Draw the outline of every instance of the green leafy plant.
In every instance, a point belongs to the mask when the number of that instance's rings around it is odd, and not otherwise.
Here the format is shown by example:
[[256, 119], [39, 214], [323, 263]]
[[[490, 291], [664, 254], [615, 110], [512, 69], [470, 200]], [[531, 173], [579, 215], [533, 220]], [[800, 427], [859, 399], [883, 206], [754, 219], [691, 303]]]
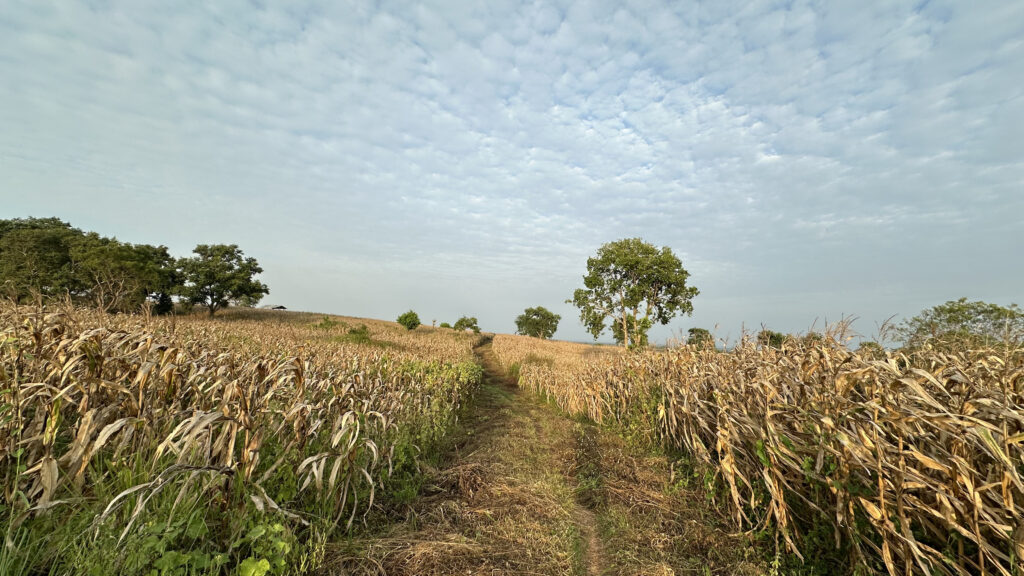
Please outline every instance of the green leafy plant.
[[524, 313], [518, 316], [515, 321], [517, 328], [517, 334], [521, 334], [544, 339], [550, 339], [556, 331], [561, 317], [543, 307], [539, 306], [532, 308], [527, 308]]
[[480, 331], [476, 318], [464, 316], [458, 319], [453, 326], [453, 329], [458, 331], [471, 330], [475, 333], [479, 333]]
[[313, 324], [312, 327], [317, 329], [326, 330], [330, 330], [338, 326], [344, 326], [344, 323], [333, 319], [325, 314], [319, 322]]
[[409, 310], [398, 317], [397, 322], [408, 330], [413, 330], [421, 324], [419, 316], [413, 310]]

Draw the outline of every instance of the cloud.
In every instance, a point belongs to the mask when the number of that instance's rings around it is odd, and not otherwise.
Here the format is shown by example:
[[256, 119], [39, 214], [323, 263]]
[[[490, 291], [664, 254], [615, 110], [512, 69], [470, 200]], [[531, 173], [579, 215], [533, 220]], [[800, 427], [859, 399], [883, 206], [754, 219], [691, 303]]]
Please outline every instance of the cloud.
[[172, 6], [156, 3], [14, 3], [0, 18], [0, 75], [0, 182], [1, 216], [59, 215], [81, 226], [135, 241], [165, 243], [181, 254], [198, 242], [235, 241], [263, 263], [275, 302], [352, 314], [397, 314], [415, 302], [426, 314], [476, 314], [485, 328], [511, 331], [515, 310], [541, 304], [564, 315], [562, 337], [585, 338], [565, 300], [579, 281], [587, 259], [603, 242], [637, 235], [681, 253], [701, 291], [694, 316], [672, 326], [770, 324], [778, 330], [802, 330], [816, 318], [856, 312], [871, 322], [963, 295], [1003, 302], [1018, 298], [1024, 272], [1010, 264], [1021, 247], [1024, 168], [1018, 149], [1023, 126], [1024, 8], [1014, 3], [813, 3], [581, 2], [496, 2], [468, 8], [439, 2], [368, 5], [316, 2], [260, 6], [242, 2]]

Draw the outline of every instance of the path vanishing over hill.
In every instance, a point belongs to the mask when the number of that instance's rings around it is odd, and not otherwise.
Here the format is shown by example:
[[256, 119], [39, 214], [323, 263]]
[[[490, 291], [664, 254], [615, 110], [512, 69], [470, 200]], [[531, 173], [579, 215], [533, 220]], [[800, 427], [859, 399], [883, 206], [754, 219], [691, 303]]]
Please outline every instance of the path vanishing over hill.
[[673, 475], [666, 458], [631, 449], [621, 439], [590, 424], [568, 418], [529, 393], [520, 390], [500, 367], [487, 342], [475, 350], [485, 370], [485, 381], [463, 424], [462, 437], [441, 469], [427, 471], [428, 481], [404, 517], [344, 543], [329, 551], [325, 574], [450, 575], [582, 575], [762, 574], [748, 542], [721, 529], [704, 496]]

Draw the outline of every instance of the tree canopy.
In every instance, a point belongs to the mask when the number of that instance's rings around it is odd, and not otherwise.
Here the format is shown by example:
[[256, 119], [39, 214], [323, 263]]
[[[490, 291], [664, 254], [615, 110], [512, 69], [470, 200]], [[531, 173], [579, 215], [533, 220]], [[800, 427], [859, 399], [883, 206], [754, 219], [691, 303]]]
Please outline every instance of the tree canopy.
[[766, 329], [762, 329], [757, 335], [757, 342], [762, 346], [781, 349], [784, 344], [790, 337], [788, 334]]
[[520, 315], [515, 320], [518, 334], [530, 336], [545, 339], [550, 339], [556, 331], [561, 317], [541, 306], [532, 308], [528, 308]]
[[476, 333], [480, 332], [477, 319], [476, 317], [471, 317], [463, 316], [456, 321], [452, 327], [456, 330], [463, 331], [469, 329]]
[[568, 301], [580, 309], [580, 319], [596, 340], [606, 328], [605, 321], [611, 319], [613, 338], [630, 348], [647, 344], [647, 332], [655, 322], [665, 325], [679, 313], [692, 314], [692, 298], [699, 294], [697, 288], [685, 284], [690, 274], [684, 269], [680, 260], [668, 247], [659, 248], [638, 238], [630, 238], [607, 243], [598, 250], [596, 256], [588, 259], [584, 287], [575, 291], [572, 299]]
[[697, 327], [689, 328], [688, 330], [687, 344], [694, 346], [700, 349], [707, 348], [714, 349], [715, 345], [714, 338], [710, 331], [706, 329]]
[[170, 295], [177, 283], [175, 263], [164, 246], [125, 243], [92, 232], [86, 233], [56, 218], [0, 219], [0, 289], [7, 296], [22, 300], [34, 294], [46, 297], [67, 296], [78, 302], [88, 303], [108, 312], [123, 312], [136, 310], [149, 299], [157, 305], [157, 312], [165, 312], [170, 305]]
[[180, 292], [193, 303], [206, 307], [211, 317], [219, 310], [244, 297], [257, 301], [264, 295], [269, 293], [267, 286], [254, 278], [263, 271], [254, 257], [245, 257], [238, 245], [210, 245], [200, 244], [193, 250], [195, 256], [180, 260], [180, 269], [185, 283]]
[[860, 355], [870, 359], [879, 359], [885, 357], [885, 348], [877, 342], [864, 340], [860, 343], [856, 351]]
[[0, 220], [0, 280], [5, 295], [20, 300], [34, 293], [44, 296], [55, 296], [69, 293], [73, 282], [70, 254], [70, 240], [82, 232], [55, 218], [28, 218], [22, 219]]
[[965, 297], [932, 307], [901, 323], [898, 328], [898, 334], [902, 337], [905, 347], [917, 348], [927, 343], [943, 348], [986, 347], [1005, 342], [1020, 344], [1024, 339], [1024, 312], [1015, 304], [1002, 306], [981, 301], [968, 301]]

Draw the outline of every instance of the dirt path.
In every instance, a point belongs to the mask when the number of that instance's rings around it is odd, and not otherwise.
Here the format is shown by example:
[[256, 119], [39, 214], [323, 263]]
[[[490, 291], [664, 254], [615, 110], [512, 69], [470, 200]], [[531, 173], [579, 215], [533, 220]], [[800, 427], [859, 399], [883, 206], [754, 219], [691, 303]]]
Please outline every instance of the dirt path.
[[[599, 576], [619, 574], [747, 573], [736, 561], [719, 562], [721, 545], [735, 540], [714, 528], [709, 518], [699, 518], [696, 525], [682, 526], [693, 517], [675, 510], [682, 501], [665, 488], [670, 475], [666, 461], [636, 460], [621, 441], [589, 424], [568, 419], [532, 395], [519, 390], [498, 364], [488, 343], [476, 349], [486, 373], [483, 386], [463, 424], [464, 436], [450, 458], [439, 470], [427, 471], [430, 479], [404, 517], [381, 532], [344, 542], [329, 558], [326, 574], [449, 575], [558, 575]], [[693, 527], [702, 529], [695, 537]]]

